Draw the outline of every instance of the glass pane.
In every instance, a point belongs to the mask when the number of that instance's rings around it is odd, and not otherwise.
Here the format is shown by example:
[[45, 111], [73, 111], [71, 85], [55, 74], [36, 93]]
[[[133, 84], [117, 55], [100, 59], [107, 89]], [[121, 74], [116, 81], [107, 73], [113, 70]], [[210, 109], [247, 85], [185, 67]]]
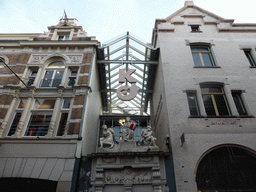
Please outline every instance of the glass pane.
[[193, 59], [196, 67], [197, 66], [202, 66], [201, 60], [199, 54], [200, 53], [192, 53]]
[[213, 66], [213, 64], [211, 60], [210, 55], [207, 53], [203, 53], [202, 55], [204, 63], [204, 66]]
[[69, 36], [64, 36], [64, 40], [69, 40]]
[[62, 108], [64, 109], [68, 109], [70, 106], [71, 99], [64, 99], [63, 106]]
[[190, 115], [199, 115], [198, 112], [196, 97], [196, 95], [194, 94], [188, 94], [187, 96], [189, 105], [190, 113]]
[[245, 107], [244, 107], [240, 94], [236, 93], [232, 93], [233, 98], [238, 112], [240, 116], [241, 115], [247, 115], [247, 112], [245, 111]]
[[60, 85], [64, 71], [62, 70], [56, 70], [56, 72], [52, 83], [52, 87], [56, 87]]
[[52, 113], [50, 112], [33, 112], [31, 115], [28, 125], [26, 134], [24, 135], [29, 136], [45, 136], [47, 134], [51, 119], [52, 115]]
[[209, 52], [208, 47], [191, 47], [192, 52]]
[[21, 117], [21, 114], [23, 113], [16, 113], [16, 114], [13, 121], [9, 131], [8, 136], [10, 136], [14, 134], [15, 134], [19, 121]]
[[68, 113], [62, 113], [61, 116], [58, 128], [57, 136], [62, 136], [64, 134], [66, 127], [68, 117]]
[[201, 89], [202, 93], [223, 93], [222, 90], [223, 89], [219, 86], [213, 86], [209, 87], [202, 87]]
[[54, 109], [55, 101], [56, 100], [49, 100], [41, 99], [37, 99], [35, 100], [34, 109]]
[[26, 102], [27, 104], [27, 99], [21, 99], [19, 104], [18, 108], [25, 108]]
[[77, 76], [77, 71], [71, 71], [71, 76]]
[[224, 95], [214, 95], [214, 97], [218, 110], [219, 115], [229, 115], [229, 113], [225, 100]]
[[52, 80], [53, 72], [55, 71], [46, 71], [44, 78], [42, 82], [41, 87], [50, 87], [50, 85]]
[[211, 97], [211, 95], [205, 95], [201, 96], [203, 97], [204, 104], [207, 115], [210, 115], [208, 116], [212, 115], [216, 116], [216, 114], [213, 104]]

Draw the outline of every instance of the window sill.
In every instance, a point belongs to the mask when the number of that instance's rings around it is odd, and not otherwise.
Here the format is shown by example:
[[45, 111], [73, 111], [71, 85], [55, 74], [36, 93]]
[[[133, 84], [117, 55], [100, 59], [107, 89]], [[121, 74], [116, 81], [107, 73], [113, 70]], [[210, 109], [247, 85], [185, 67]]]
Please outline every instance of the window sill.
[[251, 66], [248, 68], [256, 68], [256, 66]]
[[195, 66], [192, 68], [222, 68], [219, 66]]
[[202, 33], [202, 31], [191, 31], [191, 33]]
[[244, 115], [242, 116], [190, 116], [187, 118], [208, 118], [206, 119], [211, 118], [256, 118], [254, 116], [248, 115]]

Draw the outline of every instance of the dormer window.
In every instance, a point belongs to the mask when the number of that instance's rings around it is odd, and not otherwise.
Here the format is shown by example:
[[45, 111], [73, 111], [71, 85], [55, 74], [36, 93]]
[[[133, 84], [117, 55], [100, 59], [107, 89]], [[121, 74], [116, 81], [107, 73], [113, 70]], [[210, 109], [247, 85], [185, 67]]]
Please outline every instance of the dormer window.
[[60, 35], [58, 38], [58, 40], [63, 41], [69, 40], [69, 35]]
[[200, 30], [199, 29], [199, 25], [192, 25], [191, 28], [191, 32], [199, 32]]

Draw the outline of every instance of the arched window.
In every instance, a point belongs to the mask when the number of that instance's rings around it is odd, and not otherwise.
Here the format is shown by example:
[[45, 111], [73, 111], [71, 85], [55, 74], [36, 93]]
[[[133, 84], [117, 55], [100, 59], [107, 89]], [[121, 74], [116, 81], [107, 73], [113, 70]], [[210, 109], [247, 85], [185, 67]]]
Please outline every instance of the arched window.
[[204, 192], [223, 192], [229, 191], [236, 192], [256, 191], [256, 161], [255, 154], [247, 150], [241, 148], [230, 146], [226, 146], [214, 150], [209, 153], [203, 157], [198, 166], [196, 177], [197, 186], [199, 191]]
[[202, 84], [200, 85], [201, 87], [202, 96], [206, 113], [209, 116], [216, 116], [231, 115], [230, 112], [227, 101], [224, 91], [223, 86], [220, 84], [209, 84], [205, 83], [207, 84]]
[[64, 71], [64, 69], [65, 67], [63, 62], [59, 61], [58, 61], [50, 64], [47, 68], [45, 72], [45, 74], [41, 84], [41, 87], [56, 87], [60, 85]]

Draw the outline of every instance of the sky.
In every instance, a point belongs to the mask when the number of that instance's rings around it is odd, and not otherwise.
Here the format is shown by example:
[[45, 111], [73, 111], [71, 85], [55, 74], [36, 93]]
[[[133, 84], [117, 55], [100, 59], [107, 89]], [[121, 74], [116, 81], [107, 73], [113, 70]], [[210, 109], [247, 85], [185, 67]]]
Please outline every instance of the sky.
[[[155, 23], [155, 19], [164, 19], [184, 6], [184, 0], [0, 0], [0, 33], [42, 33], [48, 30], [47, 26], [55, 25], [58, 24], [59, 20], [63, 15], [65, 8], [68, 18], [78, 18], [78, 25], [82, 26], [89, 36], [96, 36], [97, 40], [103, 43], [112, 39], [128, 31], [138, 37], [150, 43], [151, 42], [152, 30]], [[255, 10], [256, 4], [256, 0], [194, 0], [194, 4], [226, 19], [235, 19], [235, 23], [256, 23]]]

